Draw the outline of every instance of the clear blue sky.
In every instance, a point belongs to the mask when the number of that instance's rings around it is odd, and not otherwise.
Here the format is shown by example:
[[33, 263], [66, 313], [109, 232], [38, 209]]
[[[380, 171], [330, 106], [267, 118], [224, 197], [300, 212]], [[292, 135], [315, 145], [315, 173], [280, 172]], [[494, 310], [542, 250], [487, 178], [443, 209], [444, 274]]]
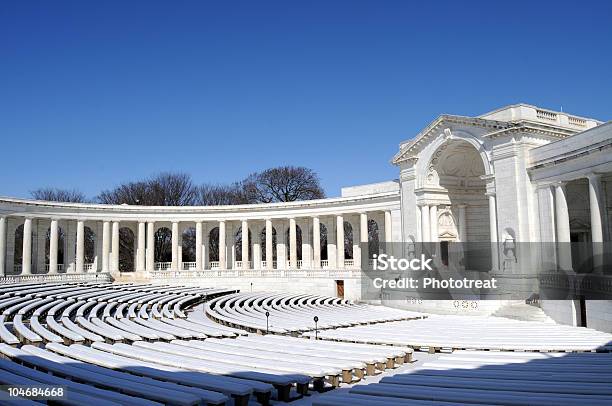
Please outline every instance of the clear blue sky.
[[477, 115], [506, 104], [524, 102], [607, 120], [612, 119], [612, 2], [583, 2], [357, 1], [213, 1], [73, 1], [4, 1], [0, 3], [0, 195], [27, 197], [31, 190], [44, 185], [80, 189], [90, 197], [123, 181], [134, 180], [167, 170], [189, 172], [196, 182], [230, 182], [267, 167], [289, 164], [307, 166], [319, 173], [328, 195], [338, 195], [341, 186], [395, 179], [399, 172], [388, 163], [401, 141], [412, 137], [440, 113]]

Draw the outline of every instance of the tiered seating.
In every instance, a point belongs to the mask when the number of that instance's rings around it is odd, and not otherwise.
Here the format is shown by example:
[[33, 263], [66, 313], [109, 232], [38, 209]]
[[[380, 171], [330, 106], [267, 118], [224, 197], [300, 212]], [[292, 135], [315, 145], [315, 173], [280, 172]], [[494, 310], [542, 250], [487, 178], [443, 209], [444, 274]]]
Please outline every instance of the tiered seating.
[[[310, 295], [295, 295], [260, 293], [258, 294], [236, 294], [223, 296], [206, 303], [205, 310], [209, 317], [219, 323], [248, 330], [254, 332], [270, 332], [279, 334], [298, 333], [315, 329], [314, 316], [318, 318], [318, 328], [323, 329], [419, 318], [423, 316], [418, 313], [377, 306], [355, 304], [343, 299]], [[269, 318], [265, 317], [268, 312]]]
[[[358, 305], [341, 299], [310, 295], [238, 294], [233, 291], [192, 287], [133, 284], [65, 283], [0, 286], [0, 354], [8, 360], [0, 360], [0, 384], [63, 385], [74, 395], [65, 404], [98, 404], [247, 405], [254, 396], [263, 405], [273, 399], [288, 401], [313, 389], [323, 391], [324, 387], [353, 383], [412, 361], [413, 347], [430, 350], [466, 348], [497, 350], [564, 351], [607, 350], [612, 335], [586, 329], [489, 317], [428, 316], [376, 306]], [[314, 405], [451, 405], [463, 403], [561, 405], [588, 404], [597, 405], [612, 402], [610, 354], [458, 351], [417, 367], [413, 373], [384, 376], [377, 384], [359, 385], [316, 398]], [[320, 331], [313, 332], [315, 315]], [[317, 334], [326, 340], [308, 339]]]
[[[443, 315], [433, 315], [423, 319], [326, 330], [318, 333], [319, 338], [330, 340], [406, 346], [427, 350], [454, 349], [469, 349], [515, 351], [587, 351], [612, 349], [609, 345], [612, 341], [612, 335], [587, 328], [581, 328], [547, 323], [522, 321], [496, 317], [457, 316]], [[305, 336], [314, 336], [313, 331], [305, 334]]]
[[[385, 349], [349, 344], [328, 343], [289, 337], [251, 336], [242, 329], [217, 323], [206, 316], [204, 301], [232, 293], [230, 303], [246, 307], [238, 313], [251, 318], [249, 312], [259, 313], [269, 311], [287, 328], [297, 331], [316, 313], [328, 321], [336, 311], [341, 326], [403, 319], [407, 315], [401, 312], [385, 315], [376, 307], [354, 305], [334, 298], [302, 296], [263, 295], [261, 301], [257, 295], [233, 295], [233, 291], [185, 287], [130, 284], [68, 284], [28, 285], [0, 287], [0, 337], [4, 342], [0, 347], [0, 353], [19, 364], [11, 374], [33, 381], [46, 382], [39, 373], [46, 373], [58, 382], [67, 380], [80, 383], [69, 387], [83, 396], [97, 396], [108, 403], [137, 404], [142, 400], [172, 404], [223, 404], [231, 397], [235, 405], [247, 405], [252, 394], [263, 404], [273, 397], [288, 402], [293, 396], [306, 394], [310, 386], [320, 391], [328, 384], [352, 383], [383, 370], [396, 367], [409, 359], [411, 350], [398, 348]], [[81, 384], [95, 385], [97, 389], [91, 392]], [[188, 313], [187, 308], [198, 309]]]
[[532, 353], [476, 351], [457, 351], [453, 354], [441, 356], [434, 361], [426, 363], [409, 373], [382, 378], [379, 383], [355, 386], [344, 393], [324, 395], [313, 402], [313, 406], [408, 405], [425, 405], [486, 404], [555, 406], [560, 405], [612, 405], [612, 354], [578, 353], [569, 354], [555, 353], [550, 354]]

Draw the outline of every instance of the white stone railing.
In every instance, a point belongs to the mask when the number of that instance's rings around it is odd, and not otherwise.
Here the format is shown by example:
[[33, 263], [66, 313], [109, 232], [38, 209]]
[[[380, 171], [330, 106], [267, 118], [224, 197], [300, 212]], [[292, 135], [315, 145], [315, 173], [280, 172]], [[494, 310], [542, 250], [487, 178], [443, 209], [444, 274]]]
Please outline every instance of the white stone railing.
[[329, 260], [323, 260], [319, 261], [321, 262], [321, 268], [325, 269], [329, 267]]
[[219, 267], [219, 261], [210, 261], [210, 268], [213, 269], [218, 269]]
[[251, 269], [236, 269], [218, 270], [197, 270], [187, 271], [183, 270], [179, 271], [154, 271], [149, 273], [152, 279], [178, 279], [183, 278], [188, 279], [235, 278], [242, 277], [259, 278], [324, 278], [328, 279], [349, 278], [357, 278], [361, 277], [361, 271], [357, 269], [309, 269], [281, 270]]
[[183, 262], [182, 265], [182, 269], [185, 270], [195, 270], [197, 266], [196, 267], [196, 262]]
[[576, 126], [582, 127], [586, 127], [587, 123], [588, 122], [584, 119], [572, 116], [568, 116], [568, 120], [569, 124]]
[[303, 265], [303, 260], [299, 260], [298, 259], [297, 264], [298, 269], [301, 269]]
[[540, 119], [544, 119], [550, 121], [557, 121], [557, 115], [556, 113], [538, 109], [536, 111], [536, 117]]
[[[64, 270], [64, 264], [57, 264], [56, 270], [59, 272]], [[50, 264], [45, 264], [45, 271], [48, 272], [50, 271]]]
[[0, 285], [13, 283], [34, 282], [61, 282], [65, 281], [69, 282], [76, 281], [78, 282], [83, 281], [87, 281], [110, 282], [111, 278], [110, 274], [105, 272], [96, 272], [98, 273], [68, 274], [64, 273], [60, 274], [42, 274], [20, 275], [9, 275], [0, 277]]
[[344, 262], [344, 266], [347, 267], [353, 267], [355, 263], [353, 259], [345, 259]]
[[[83, 266], [83, 270], [86, 271], [92, 271], [94, 268], [94, 263], [84, 263]], [[63, 268], [63, 265], [62, 266]]]
[[172, 262], [155, 262], [154, 267], [155, 270], [168, 270], [171, 268], [172, 264]]
[[[235, 261], [235, 265], [234, 268], [241, 269], [243, 266], [243, 261]], [[247, 268], [250, 268], [251, 266], [251, 261], [247, 261], [246, 264]]]

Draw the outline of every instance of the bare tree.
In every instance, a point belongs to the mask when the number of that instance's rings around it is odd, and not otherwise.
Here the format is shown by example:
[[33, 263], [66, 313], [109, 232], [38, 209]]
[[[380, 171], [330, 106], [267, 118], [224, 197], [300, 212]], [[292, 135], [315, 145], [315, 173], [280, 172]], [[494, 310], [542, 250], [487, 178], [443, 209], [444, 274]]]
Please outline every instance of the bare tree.
[[102, 191], [97, 198], [101, 203], [108, 204], [122, 204], [139, 205], [162, 206], [188, 206], [197, 204], [198, 188], [194, 186], [190, 176], [182, 173], [161, 173], [161, 174], [143, 181], [131, 182], [120, 185], [111, 190]]
[[283, 167], [271, 168], [259, 173], [253, 173], [242, 182], [245, 193], [249, 203], [257, 203], [288, 202], [292, 201], [317, 199], [326, 197], [320, 184], [320, 180], [315, 172], [308, 168], [302, 167], [285, 166]]
[[240, 183], [234, 183], [230, 185], [210, 184], [205, 184], [199, 187], [198, 192], [198, 204], [206, 206], [219, 205], [228, 205], [245, 204], [249, 202], [242, 186]]
[[[111, 190], [105, 190], [96, 198], [103, 204], [119, 204], [161, 206], [188, 206], [197, 204], [198, 198], [198, 189], [193, 183], [189, 175], [181, 173], [163, 173], [145, 180], [122, 184]], [[156, 261], [168, 258], [171, 254], [171, 231], [165, 227], [155, 232], [155, 249], [154, 256]], [[125, 264], [124, 269], [133, 269], [133, 236], [128, 233], [120, 233], [120, 243], [122, 247], [120, 258], [120, 263]]]
[[71, 202], [82, 203], [87, 202], [85, 195], [81, 192], [75, 189], [70, 190], [48, 187], [46, 188], [41, 188], [31, 191], [30, 194], [34, 199], [38, 200], [58, 202]]

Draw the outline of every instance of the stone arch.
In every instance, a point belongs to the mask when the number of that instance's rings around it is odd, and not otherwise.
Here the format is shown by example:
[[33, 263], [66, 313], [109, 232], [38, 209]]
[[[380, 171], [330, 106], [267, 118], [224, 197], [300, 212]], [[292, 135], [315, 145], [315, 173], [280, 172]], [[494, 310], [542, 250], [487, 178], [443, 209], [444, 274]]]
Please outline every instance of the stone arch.
[[329, 255], [327, 247], [328, 241], [328, 230], [326, 226], [326, 225], [321, 222], [320, 225], [320, 250], [321, 260], [329, 260]]
[[[423, 181], [423, 186], [429, 191], [429, 199], [433, 199], [437, 207], [437, 215], [436, 224], [438, 231], [435, 237], [439, 245], [438, 249], [447, 250], [450, 242], [458, 239], [460, 231], [465, 239], [460, 247], [464, 252], [463, 263], [467, 269], [482, 271], [491, 270], [491, 256], [489, 216], [489, 200], [486, 194], [487, 188], [486, 178], [488, 161], [481, 144], [471, 137], [464, 138], [452, 136], [444, 139], [431, 155]], [[465, 206], [464, 217], [465, 230], [459, 230], [460, 226], [458, 219], [459, 208]], [[427, 195], [424, 200], [429, 200]]]
[[354, 259], [353, 251], [354, 237], [353, 232], [353, 228], [350, 222], [344, 221], [343, 228], [344, 226], [344, 259]]
[[464, 143], [471, 146], [479, 157], [478, 161], [481, 162], [484, 171], [483, 175], [494, 175], [494, 170], [491, 162], [490, 153], [486, 150], [484, 142], [474, 135], [464, 130], [455, 130], [451, 132], [446, 132], [440, 135], [424, 150], [419, 154], [419, 158], [417, 162], [417, 183], [418, 187], [422, 187], [427, 184], [427, 180], [431, 174], [430, 170], [439, 151], [444, 149], [451, 144]]
[[119, 272], [133, 272], [135, 269], [135, 235], [130, 227], [121, 227], [119, 230]]
[[209, 235], [208, 250], [208, 258], [210, 262], [214, 262], [219, 261], [219, 227], [215, 227], [210, 230]]
[[380, 229], [376, 220], [372, 219], [368, 219], [367, 225], [368, 227], [368, 251], [371, 258], [373, 254], [380, 254]]
[[196, 230], [195, 226], [191, 226], [184, 229], [181, 234], [181, 262], [196, 262]]
[[154, 234], [154, 262], [172, 262], [172, 232], [170, 228], [166, 227], [159, 227]]
[[[84, 226], [84, 263], [90, 264], [95, 262], [96, 256], [96, 241], [97, 237], [94, 231], [88, 226]], [[61, 233], [60, 229], [58, 229], [58, 240]], [[58, 245], [58, 250], [61, 243], [61, 239]], [[58, 263], [60, 263], [59, 260], [59, 254], [58, 257]]]

